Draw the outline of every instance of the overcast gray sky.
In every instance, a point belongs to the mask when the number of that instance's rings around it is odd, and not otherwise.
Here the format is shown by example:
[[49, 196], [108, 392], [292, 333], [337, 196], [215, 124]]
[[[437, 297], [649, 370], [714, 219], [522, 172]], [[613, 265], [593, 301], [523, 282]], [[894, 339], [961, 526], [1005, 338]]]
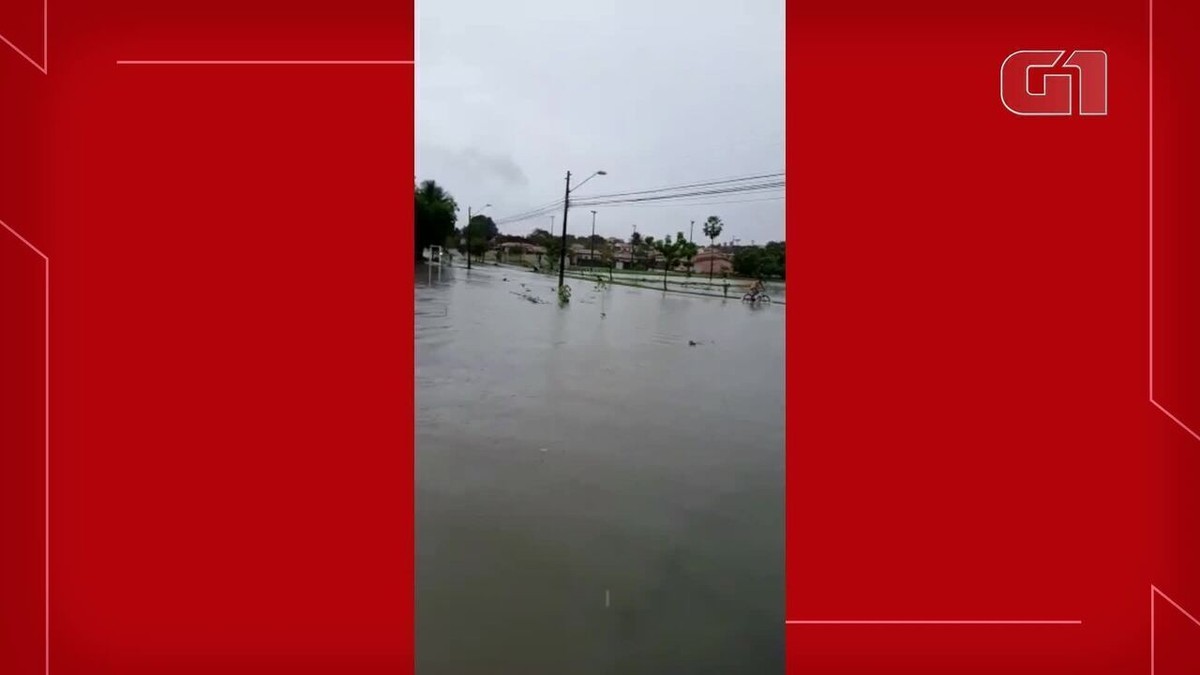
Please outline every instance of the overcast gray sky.
[[[561, 199], [567, 169], [580, 181], [597, 169], [607, 170], [572, 196], [626, 191], [784, 171], [784, 0], [418, 0], [417, 9], [417, 176], [438, 181], [456, 197], [464, 223], [467, 206], [494, 205], [485, 212], [498, 220]], [[690, 220], [696, 220], [696, 240], [701, 240], [700, 223], [709, 215], [719, 215], [727, 225], [721, 239], [739, 238], [745, 243], [784, 239], [784, 202], [780, 191], [699, 198], [690, 204], [596, 207], [598, 235], [629, 237], [635, 224], [640, 233], [657, 236], [688, 230]], [[592, 227], [590, 208], [571, 208], [569, 231], [586, 236]], [[503, 233], [521, 234], [550, 225], [549, 215], [499, 227]], [[561, 211], [553, 222], [561, 228]]]

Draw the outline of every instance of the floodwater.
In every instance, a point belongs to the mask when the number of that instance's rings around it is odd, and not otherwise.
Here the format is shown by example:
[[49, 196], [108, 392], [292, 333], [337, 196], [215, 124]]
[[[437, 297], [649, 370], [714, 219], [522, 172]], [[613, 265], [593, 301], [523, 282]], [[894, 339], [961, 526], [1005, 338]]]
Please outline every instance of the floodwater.
[[559, 308], [553, 289], [558, 279], [505, 268], [450, 269], [430, 286], [422, 266], [416, 286], [416, 502], [417, 550], [416, 625], [417, 675], [527, 675], [783, 673], [784, 656], [784, 307], [755, 307], [741, 302], [617, 286], [602, 291], [581, 280], [567, 280], [574, 290], [570, 305]]

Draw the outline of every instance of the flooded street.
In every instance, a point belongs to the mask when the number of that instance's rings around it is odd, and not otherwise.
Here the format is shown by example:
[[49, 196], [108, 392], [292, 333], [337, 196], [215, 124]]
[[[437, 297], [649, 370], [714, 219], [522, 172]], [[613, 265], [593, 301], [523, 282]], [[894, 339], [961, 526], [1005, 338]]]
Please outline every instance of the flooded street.
[[728, 300], [617, 286], [597, 290], [592, 283], [569, 278], [574, 294], [566, 308], [555, 303], [556, 278], [492, 266], [447, 270], [441, 282], [428, 287], [425, 267], [416, 272], [416, 383], [417, 669], [418, 675], [779, 673], [784, 663], [784, 307], [755, 307]]

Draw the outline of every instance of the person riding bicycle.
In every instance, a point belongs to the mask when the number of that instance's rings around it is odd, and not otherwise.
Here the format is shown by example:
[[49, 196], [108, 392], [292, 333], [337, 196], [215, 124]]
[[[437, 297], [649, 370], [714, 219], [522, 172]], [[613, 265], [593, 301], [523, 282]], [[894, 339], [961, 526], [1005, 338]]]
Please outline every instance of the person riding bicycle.
[[751, 296], [757, 298], [765, 289], [765, 285], [761, 277], [755, 281], [751, 287], [749, 292]]

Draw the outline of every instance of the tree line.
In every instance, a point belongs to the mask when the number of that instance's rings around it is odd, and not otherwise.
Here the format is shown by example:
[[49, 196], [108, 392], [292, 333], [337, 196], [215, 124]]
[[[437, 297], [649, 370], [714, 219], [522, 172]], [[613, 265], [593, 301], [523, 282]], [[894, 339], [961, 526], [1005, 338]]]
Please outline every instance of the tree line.
[[[545, 229], [536, 228], [527, 236], [502, 235], [490, 216], [473, 214], [465, 228], [457, 228], [459, 207], [452, 195], [434, 180], [426, 180], [415, 186], [415, 260], [422, 261], [425, 249], [435, 245], [479, 258], [494, 244], [519, 241], [546, 249], [545, 262], [555, 267], [561, 253], [562, 237]], [[628, 263], [634, 269], [656, 269], [662, 264], [665, 285], [667, 271], [681, 265], [689, 271], [698, 248], [680, 232], [658, 239], [634, 231], [629, 243], [632, 255]], [[783, 242], [770, 242], [763, 247], [747, 247], [736, 250], [732, 260], [734, 274], [747, 277], [784, 277], [786, 249]], [[567, 246], [582, 245], [594, 250], [602, 265], [611, 269], [615, 265], [616, 252], [610, 242], [600, 235], [588, 236], [567, 235]], [[710, 216], [703, 225], [703, 234], [713, 245], [724, 229], [724, 224], [718, 216]]]
[[415, 218], [414, 222], [415, 244], [415, 260], [421, 261], [427, 248], [437, 246], [481, 258], [491, 243], [500, 237], [498, 227], [491, 217], [473, 214], [464, 229], [455, 227], [458, 217], [459, 207], [451, 194], [433, 180], [425, 180], [415, 187]]
[[737, 250], [733, 256], [732, 263], [734, 273], [739, 276], [757, 278], [775, 278], [784, 279], [786, 271], [786, 247], [784, 242], [769, 242], [762, 247], [748, 247]]

